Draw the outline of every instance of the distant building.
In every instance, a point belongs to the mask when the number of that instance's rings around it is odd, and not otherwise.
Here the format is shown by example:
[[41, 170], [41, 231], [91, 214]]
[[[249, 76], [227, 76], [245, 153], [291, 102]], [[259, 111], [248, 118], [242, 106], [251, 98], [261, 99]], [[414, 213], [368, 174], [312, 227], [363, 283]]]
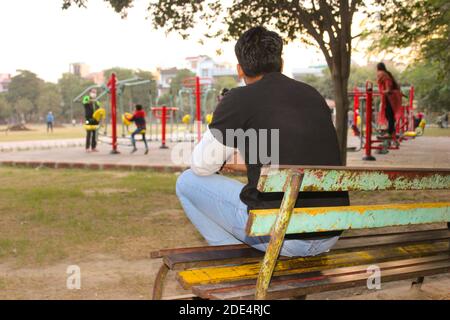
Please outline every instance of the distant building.
[[168, 92], [170, 88], [170, 85], [172, 80], [177, 74], [179, 70], [175, 67], [166, 69], [158, 68], [157, 67], [156, 76], [156, 77], [158, 81], [158, 94], [161, 95]]
[[69, 65], [69, 71], [70, 73], [78, 76], [84, 79], [89, 80], [99, 85], [103, 84], [105, 82], [104, 75], [103, 71], [99, 72], [90, 72], [90, 67], [88, 64], [84, 63], [73, 63]]
[[101, 72], [96, 72], [90, 73], [86, 76], [84, 78], [93, 82], [98, 85], [100, 85], [104, 83], [105, 81], [104, 74], [101, 70]]
[[[209, 78], [213, 81], [222, 77], [233, 77], [238, 80], [237, 72], [231, 65], [223, 63], [224, 64], [216, 63], [211, 57], [204, 55], [201, 55], [193, 57], [187, 57], [183, 66], [183, 68], [189, 70], [201, 78]], [[156, 78], [158, 82], [158, 93], [161, 95], [169, 92], [171, 81], [181, 69], [175, 67], [166, 69], [158, 68], [156, 72]]]
[[230, 76], [237, 79], [237, 74], [236, 70], [227, 64], [221, 64], [217, 63], [210, 57], [206, 55], [202, 55], [194, 57], [186, 57], [186, 67], [198, 76], [203, 77], [214, 79], [226, 76]]
[[11, 75], [9, 74], [0, 74], [0, 93], [8, 91], [9, 85], [11, 81]]
[[85, 63], [71, 63], [69, 67], [69, 72], [72, 74], [85, 78], [89, 75], [90, 71], [90, 66]]
[[309, 75], [320, 76], [318, 77], [323, 76], [323, 70], [327, 68], [327, 66], [325, 65], [314, 65], [316, 66], [311, 66], [304, 68], [294, 68], [292, 71], [293, 78], [296, 80], [300, 80], [305, 76]]

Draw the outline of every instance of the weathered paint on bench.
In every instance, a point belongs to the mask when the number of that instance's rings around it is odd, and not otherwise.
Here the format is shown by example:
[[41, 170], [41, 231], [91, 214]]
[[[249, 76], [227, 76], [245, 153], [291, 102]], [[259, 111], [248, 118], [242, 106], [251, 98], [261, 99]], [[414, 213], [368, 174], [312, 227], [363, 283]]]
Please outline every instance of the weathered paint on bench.
[[[336, 207], [304, 208], [295, 208], [286, 231], [287, 234], [328, 231], [336, 230], [359, 229], [385, 227], [432, 223], [450, 221], [450, 202], [444, 202], [440, 203], [391, 204], [385, 205], [354, 206]], [[264, 210], [254, 210], [250, 211], [247, 227], [247, 234], [251, 236], [261, 236], [270, 235], [273, 226], [279, 213], [279, 209], [266, 209]]]
[[[271, 240], [263, 260], [258, 263], [252, 261], [225, 263], [218, 267], [207, 264], [207, 267], [196, 266], [192, 269], [179, 272], [177, 276], [184, 288], [200, 288], [196, 285], [213, 284], [220, 287], [221, 283], [236, 284], [246, 280], [251, 288], [248, 298], [255, 294], [255, 299], [265, 299], [272, 276], [292, 276], [306, 272], [327, 270], [342, 267], [376, 263], [420, 257], [430, 257], [444, 253], [448, 255], [449, 245], [448, 238], [429, 239], [424, 242], [419, 239], [406, 242], [398, 241], [400, 246], [386, 245], [377, 245], [373, 249], [347, 250], [341, 248], [313, 257], [285, 258], [278, 260], [278, 254], [286, 233], [297, 233], [362, 228], [373, 228], [385, 226], [439, 222], [446, 222], [450, 230], [450, 202], [426, 204], [404, 205], [360, 206], [292, 209], [298, 192], [313, 191], [365, 191], [388, 190], [427, 190], [450, 189], [450, 169], [419, 169], [373, 168], [283, 166], [277, 168], [263, 167], [257, 188], [262, 192], [285, 192], [281, 208], [251, 212], [248, 233], [252, 235], [270, 234]], [[423, 277], [424, 273], [417, 273], [417, 277]]]
[[[380, 168], [316, 167], [285, 166], [263, 167], [258, 184], [258, 190], [262, 192], [284, 192], [282, 204], [278, 214], [274, 215], [275, 219], [269, 224], [262, 223], [266, 227], [270, 225], [270, 241], [263, 260], [257, 281], [255, 299], [265, 299], [276, 261], [289, 225], [293, 207], [286, 205], [293, 203], [297, 198], [298, 192], [356, 191], [397, 190], [417, 190], [450, 189], [450, 169], [414, 169]], [[351, 226], [367, 224], [371, 227], [403, 224], [412, 224], [417, 217], [407, 213], [415, 211], [408, 207], [406, 211], [402, 210], [380, 210], [382, 214], [376, 215], [382, 217], [380, 222], [375, 221], [374, 213], [360, 214], [349, 213], [346, 220], [331, 212], [329, 216], [315, 215], [313, 219], [317, 219], [323, 223], [310, 228], [314, 231], [322, 231], [347, 229]], [[448, 209], [442, 210], [442, 208], [432, 210], [428, 207], [425, 211], [421, 211], [419, 220], [438, 222], [448, 222]], [[389, 221], [388, 216], [393, 214], [396, 221]], [[296, 181], [300, 180], [301, 184], [295, 183], [295, 189], [293, 182], [294, 176]], [[430, 210], [434, 216], [430, 219], [428, 214]], [[249, 221], [251, 227], [254, 221]], [[331, 227], [325, 229], [325, 224]], [[313, 215], [305, 215], [310, 218]], [[302, 222], [293, 225], [301, 225]], [[444, 218], [439, 221], [439, 217]]]
[[[441, 242], [421, 244], [411, 244], [383, 249], [374, 249], [355, 252], [332, 252], [310, 257], [298, 257], [285, 260], [277, 260], [273, 274], [277, 276], [324, 270], [332, 268], [345, 267], [354, 265], [375, 263], [397, 259], [428, 256], [436, 253], [449, 251], [449, 242], [446, 240]], [[182, 271], [177, 274], [178, 279], [184, 288], [187, 289], [197, 285], [209, 284], [257, 278], [260, 274], [261, 263], [252, 263], [248, 264], [200, 268]]]
[[428, 169], [359, 168], [341, 167], [267, 167], [263, 167], [258, 185], [258, 190], [262, 192], [284, 192], [286, 188], [286, 184], [289, 176], [295, 173], [303, 175], [302, 183], [299, 191], [364, 191], [387, 190], [425, 190], [450, 189], [450, 170]]

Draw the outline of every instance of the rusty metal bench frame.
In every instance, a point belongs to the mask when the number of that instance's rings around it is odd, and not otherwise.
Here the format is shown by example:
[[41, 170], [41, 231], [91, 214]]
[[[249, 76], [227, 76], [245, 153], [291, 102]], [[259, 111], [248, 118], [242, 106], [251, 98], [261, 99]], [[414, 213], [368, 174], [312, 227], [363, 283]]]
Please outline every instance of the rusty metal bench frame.
[[[274, 168], [269, 167], [263, 168], [258, 186], [260, 192], [284, 192], [284, 196], [280, 209], [251, 211], [246, 231], [250, 235], [270, 235], [271, 239], [267, 250], [263, 257], [256, 285], [255, 299], [266, 299], [267, 293], [285, 234], [296, 233], [366, 228], [374, 228], [450, 221], [450, 203], [443, 203], [373, 206], [359, 206], [293, 209], [299, 192], [306, 191], [366, 191], [389, 190], [425, 190], [450, 189], [450, 170], [426, 169], [351, 168], [337, 167], [300, 167], [291, 166]], [[153, 297], [157, 299], [162, 297], [163, 282], [169, 269], [177, 270], [233, 263], [248, 263], [262, 258], [263, 254], [244, 246], [204, 247], [161, 251], [152, 257], [163, 257], [164, 262], [156, 278]], [[335, 250], [358, 248], [357, 242], [351, 237], [343, 237], [338, 243]], [[420, 234], [423, 241], [436, 241], [433, 237], [425, 239], [428, 233], [416, 233], [411, 237], [412, 241], [420, 241]], [[448, 241], [448, 231], [440, 231]], [[205, 256], [204, 251], [211, 254]], [[403, 237], [404, 243], [408, 237]]]

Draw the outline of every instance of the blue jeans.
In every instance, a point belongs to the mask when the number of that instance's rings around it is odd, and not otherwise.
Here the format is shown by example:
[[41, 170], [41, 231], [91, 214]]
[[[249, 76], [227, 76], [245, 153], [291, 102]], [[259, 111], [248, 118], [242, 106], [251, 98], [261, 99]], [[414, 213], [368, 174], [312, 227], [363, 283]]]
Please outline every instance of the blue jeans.
[[[134, 132], [131, 135], [131, 141], [134, 148], [136, 148], [136, 144], [135, 135], [139, 134], [143, 131], [141, 130], [145, 130], [145, 128], [136, 128]], [[145, 148], [148, 149], [147, 141], [146, 140], [145, 133], [142, 134], [143, 141], [145, 145]]]
[[[248, 217], [247, 206], [240, 199], [240, 193], [244, 185], [240, 182], [222, 175], [198, 176], [191, 170], [187, 170], [179, 176], [176, 185], [176, 193], [187, 216], [197, 229], [210, 245], [228, 245], [245, 243], [261, 251], [266, 251], [270, 238], [269, 236], [249, 237], [245, 230]], [[314, 240], [304, 240], [290, 239], [283, 242], [280, 254], [284, 256], [313, 256], [328, 251], [337, 241], [339, 237], [333, 237]]]

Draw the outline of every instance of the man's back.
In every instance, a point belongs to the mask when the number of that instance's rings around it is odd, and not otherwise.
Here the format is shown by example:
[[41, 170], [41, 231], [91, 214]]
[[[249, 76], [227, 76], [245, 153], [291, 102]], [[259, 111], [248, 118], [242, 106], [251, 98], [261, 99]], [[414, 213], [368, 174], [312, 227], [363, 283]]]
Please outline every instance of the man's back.
[[[194, 148], [191, 161], [191, 169], [182, 173], [177, 180], [177, 194], [188, 217], [208, 242], [212, 245], [223, 245], [245, 243], [259, 250], [265, 251], [268, 245], [268, 237], [250, 237], [246, 232], [246, 225], [248, 221], [248, 210], [256, 208], [279, 208], [283, 194], [279, 193], [259, 193], [256, 187], [263, 164], [310, 165], [341, 165], [337, 137], [331, 121], [331, 113], [324, 100], [316, 90], [305, 84], [297, 82], [282, 75], [283, 59], [283, 40], [279, 35], [260, 26], [248, 30], [241, 35], [235, 45], [238, 77], [246, 83], [246, 87], [235, 88], [224, 96], [214, 113], [212, 122], [200, 141]], [[291, 235], [286, 236], [279, 250], [281, 255], [292, 256], [305, 256], [316, 255], [328, 250], [337, 242], [340, 232], [330, 233]], [[299, 192], [297, 207], [340, 206], [348, 204], [348, 193]], [[238, 181], [216, 173], [223, 168], [241, 168], [225, 163], [236, 151], [236, 146], [245, 159], [247, 169], [248, 183], [245, 185]]]
[[[315, 89], [308, 85], [289, 78], [277, 72], [265, 74], [262, 79], [250, 85], [231, 90], [220, 103], [215, 113], [210, 128], [219, 130], [225, 138], [227, 129], [241, 129], [245, 130], [253, 129], [260, 133], [260, 129], [274, 130], [278, 129], [279, 137], [278, 146], [271, 145], [270, 138], [265, 139], [259, 134], [258, 148], [262, 147], [261, 142], [267, 141], [269, 153], [278, 151], [278, 163], [271, 162], [271, 164], [290, 165], [341, 165], [336, 133], [332, 123], [330, 110], [324, 99]], [[279, 207], [282, 198], [282, 194], [262, 194], [257, 191], [256, 187], [263, 161], [258, 157], [257, 163], [252, 163], [251, 146], [247, 145], [244, 150], [238, 146], [246, 161], [248, 173], [248, 183], [241, 192], [241, 200], [248, 205], [249, 209], [258, 208], [272, 208]], [[300, 194], [297, 206], [307, 207], [315, 206], [348, 205], [348, 197], [346, 193], [314, 193], [304, 192]], [[234, 147], [236, 142], [225, 141], [227, 145]], [[262, 154], [259, 149], [258, 155]]]

